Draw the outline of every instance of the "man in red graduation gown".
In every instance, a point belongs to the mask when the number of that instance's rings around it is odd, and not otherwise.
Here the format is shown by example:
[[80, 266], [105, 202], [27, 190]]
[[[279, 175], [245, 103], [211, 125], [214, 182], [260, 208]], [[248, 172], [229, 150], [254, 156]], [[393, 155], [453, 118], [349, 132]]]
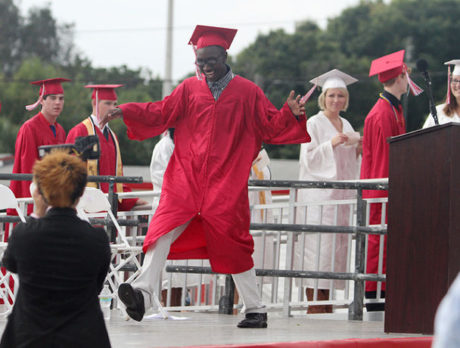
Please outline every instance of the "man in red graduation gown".
[[286, 103], [280, 111], [273, 106], [258, 86], [242, 77], [235, 75], [227, 64], [227, 51], [237, 30], [215, 27], [197, 26], [190, 40], [196, 51], [197, 76], [185, 80], [164, 100], [153, 103], [127, 103], [109, 113], [104, 121], [123, 116], [130, 139], [142, 140], [160, 134], [169, 128], [175, 128], [175, 149], [165, 173], [159, 206], [150, 224], [143, 248], [146, 255], [141, 273], [133, 283], [120, 285], [118, 292], [127, 309], [128, 314], [135, 320], [142, 320], [145, 309], [151, 306], [153, 297], [158, 293], [161, 270], [167, 257], [171, 259], [192, 259], [209, 258], [212, 269], [216, 272], [232, 274], [245, 307], [245, 318], [237, 327], [267, 327], [267, 315], [258, 293], [252, 256], [254, 243], [249, 231], [250, 217], [247, 183], [252, 163], [257, 156], [263, 142], [277, 144], [309, 142], [303, 103], [291, 92]]
[[[369, 76], [378, 75], [378, 79], [383, 85], [384, 90], [380, 95], [378, 100], [365, 119], [363, 142], [363, 149], [361, 171], [361, 179], [380, 178], [387, 178], [389, 173], [389, 146], [387, 138], [405, 133], [405, 122], [401, 101], [401, 96], [408, 91], [408, 83], [413, 91], [414, 86], [418, 88], [409, 78], [407, 65], [403, 62], [404, 56], [404, 49], [374, 60], [371, 65]], [[378, 273], [378, 264], [380, 235], [368, 235], [367, 273]], [[369, 224], [381, 224], [381, 204], [371, 204]], [[368, 190], [363, 193], [363, 198], [388, 197], [387, 191], [381, 190]], [[367, 298], [376, 298], [377, 282], [367, 282], [365, 290]], [[368, 311], [377, 310], [383, 310], [383, 304], [369, 303], [366, 306]], [[386, 274], [386, 238], [385, 236], [382, 273]], [[381, 297], [385, 297], [385, 283], [382, 283]]]
[[[71, 80], [63, 78], [53, 78], [49, 79], [31, 82], [31, 84], [40, 86], [39, 97], [37, 101], [33, 104], [26, 106], [26, 110], [32, 111], [41, 103], [41, 111], [23, 124], [20, 128], [16, 139], [15, 148], [14, 163], [12, 173], [18, 173], [27, 174], [32, 173], [32, 169], [35, 162], [39, 157], [38, 147], [44, 145], [53, 145], [65, 143], [66, 134], [62, 126], [56, 122], [63, 109], [64, 103], [64, 91], [61, 83]], [[31, 181], [11, 181], [10, 187], [17, 198], [31, 197], [30, 188]], [[8, 215], [18, 215], [14, 209], [8, 209]], [[30, 203], [26, 213], [31, 214], [34, 206]], [[9, 229], [6, 227], [4, 240], [8, 241]], [[10, 287], [13, 288], [13, 283], [10, 281]]]
[[[32, 169], [35, 162], [39, 157], [38, 147], [44, 145], [53, 145], [65, 143], [66, 134], [62, 126], [56, 122], [63, 109], [64, 103], [64, 91], [61, 83], [71, 80], [62, 78], [54, 78], [40, 81], [31, 82], [31, 84], [40, 86], [39, 99], [33, 104], [25, 107], [29, 112], [41, 104], [41, 111], [22, 125], [18, 133], [15, 145], [15, 156], [14, 160], [13, 173], [32, 173]], [[10, 187], [17, 198], [26, 197], [31, 197], [29, 189], [31, 181], [11, 181]], [[28, 213], [32, 213], [32, 205], [28, 208]]]
[[[96, 160], [87, 160], [88, 175], [98, 175], [123, 176], [123, 168], [120, 150], [118, 140], [114, 132], [110, 129], [108, 123], [101, 127], [100, 124], [100, 117], [117, 107], [117, 95], [114, 89], [123, 86], [119, 84], [111, 85], [87, 85], [86, 88], [92, 88], [92, 115], [87, 118], [78, 124], [69, 131], [66, 141], [68, 143], [75, 143], [76, 138], [91, 135], [97, 135], [99, 140], [100, 152], [100, 158]], [[131, 210], [135, 205], [146, 203], [142, 200], [134, 199], [122, 199], [117, 210], [126, 211]], [[101, 189], [105, 193], [109, 192], [109, 183], [88, 183], [88, 186], [96, 187]], [[115, 192], [131, 191], [130, 189], [122, 184], [115, 184]]]

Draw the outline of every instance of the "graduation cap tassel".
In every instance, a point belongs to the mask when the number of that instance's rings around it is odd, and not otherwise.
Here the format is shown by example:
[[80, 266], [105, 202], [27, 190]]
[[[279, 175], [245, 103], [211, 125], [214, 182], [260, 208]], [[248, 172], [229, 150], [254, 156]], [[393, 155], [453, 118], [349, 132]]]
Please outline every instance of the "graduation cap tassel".
[[28, 105], [25, 106], [25, 108], [27, 111], [31, 111], [35, 109], [42, 100], [44, 95], [45, 89], [44, 83], [42, 86], [42, 91], [39, 97], [35, 103]]
[[447, 85], [447, 89], [446, 104], [449, 105], [450, 103], [450, 95], [451, 95], [450, 91], [451, 75], [451, 69], [449, 64], [448, 67], [448, 74]]
[[96, 116], [95, 114], [98, 124], [100, 123], [99, 117], [98, 98], [98, 91], [96, 88], [95, 93], [95, 98], [96, 112]]
[[300, 99], [300, 103], [305, 104], [309, 99], [317, 86], [316, 84]]
[[[197, 79], [201, 81], [202, 79], [202, 75], [199, 68], [197, 64], [195, 62], [195, 70]], [[192, 45], [192, 47], [196, 58], [197, 53], [197, 49], [195, 45]]]
[[414, 96], [416, 96], [420, 95], [423, 91], [423, 89], [421, 88], [411, 80], [407, 71], [405, 71], [408, 82], [410, 90]]

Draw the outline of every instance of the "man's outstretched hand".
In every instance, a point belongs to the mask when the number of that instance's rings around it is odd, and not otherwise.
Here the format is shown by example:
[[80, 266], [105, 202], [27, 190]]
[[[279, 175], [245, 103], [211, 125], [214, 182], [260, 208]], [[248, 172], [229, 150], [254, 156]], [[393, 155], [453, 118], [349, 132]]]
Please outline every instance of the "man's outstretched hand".
[[120, 108], [116, 108], [112, 110], [111, 110], [105, 115], [102, 116], [99, 122], [100, 122], [100, 125], [101, 129], [110, 121], [114, 119], [121, 118], [123, 115], [122, 111]]
[[287, 103], [291, 111], [295, 116], [299, 116], [305, 114], [305, 103], [301, 103], [300, 101], [301, 95], [296, 95], [298, 96], [294, 98], [295, 92], [292, 90], [289, 95], [287, 99]]

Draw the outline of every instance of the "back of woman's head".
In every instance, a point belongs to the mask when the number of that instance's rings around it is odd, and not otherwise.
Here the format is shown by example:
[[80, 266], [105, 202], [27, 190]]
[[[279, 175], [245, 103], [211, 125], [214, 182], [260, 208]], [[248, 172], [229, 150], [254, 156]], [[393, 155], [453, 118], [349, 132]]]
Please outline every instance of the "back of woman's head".
[[33, 170], [34, 179], [40, 192], [48, 204], [54, 207], [71, 207], [83, 193], [87, 182], [87, 171], [85, 163], [79, 158], [62, 151], [54, 151], [35, 163]]

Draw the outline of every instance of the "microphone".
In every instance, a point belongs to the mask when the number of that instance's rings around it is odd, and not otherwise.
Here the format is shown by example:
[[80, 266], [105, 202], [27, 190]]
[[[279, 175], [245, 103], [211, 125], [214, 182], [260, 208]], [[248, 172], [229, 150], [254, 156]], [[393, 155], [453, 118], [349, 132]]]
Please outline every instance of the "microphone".
[[425, 59], [418, 59], [416, 63], [417, 70], [421, 72], [427, 73], [428, 63]]
[[436, 125], [440, 124], [439, 123], [438, 120], [437, 113], [433, 97], [431, 87], [431, 80], [427, 68], [428, 70], [428, 63], [426, 60], [422, 58], [423, 59], [418, 59], [416, 63], [417, 70], [421, 73], [424, 78], [427, 88], [427, 94], [429, 98], [429, 106], [431, 113], [432, 116]]

